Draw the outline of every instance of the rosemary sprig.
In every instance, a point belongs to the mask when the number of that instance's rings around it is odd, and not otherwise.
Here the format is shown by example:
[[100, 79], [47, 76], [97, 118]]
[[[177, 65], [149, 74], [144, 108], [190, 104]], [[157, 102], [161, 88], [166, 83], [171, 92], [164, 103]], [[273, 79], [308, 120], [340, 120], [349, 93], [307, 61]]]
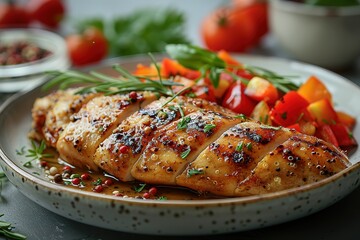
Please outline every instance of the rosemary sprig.
[[[10, 225], [12, 224], [4, 221], [1, 221], [0, 219], [0, 235], [1, 235], [8, 239], [19, 240], [23, 240], [27, 239], [27, 237], [21, 234], [14, 232], [12, 232], [13, 227]], [[0, 218], [1, 217], [5, 214], [0, 214]]]
[[[226, 69], [226, 63], [216, 55], [216, 53], [194, 46], [185, 44], [171, 44], [166, 46], [166, 50], [169, 55], [174, 59], [178, 61], [183, 66], [191, 69], [201, 71], [201, 77], [208, 76], [215, 88], [218, 86], [220, 74], [223, 72], [227, 73], [234, 77], [234, 78], [242, 81], [246, 84], [248, 81], [238, 76], [232, 72]], [[285, 93], [289, 91], [298, 89], [298, 86], [289, 79], [292, 76], [283, 76], [276, 74], [276, 73], [260, 67], [245, 65], [231, 65], [230, 67], [236, 70], [237, 69], [245, 70], [255, 76], [257, 76], [265, 79], [272, 83], [277, 89]]]
[[119, 65], [116, 65], [112, 67], [122, 75], [117, 78], [108, 76], [94, 71], [87, 73], [76, 71], [53, 71], [48, 73], [54, 76], [48, 83], [43, 86], [44, 91], [57, 86], [61, 89], [65, 89], [71, 86], [82, 85], [86, 85], [77, 92], [79, 93], [100, 92], [106, 95], [110, 95], [135, 91], [149, 91], [158, 93], [163, 95], [170, 96], [174, 95], [171, 87], [176, 86], [182, 86], [184, 85], [170, 81], [158, 81], [147, 78], [141, 79], [133, 75]]
[[53, 155], [48, 153], [44, 153], [45, 148], [46, 150], [46, 145], [44, 140], [41, 141], [40, 144], [38, 144], [34, 141], [32, 139], [31, 144], [31, 148], [27, 149], [27, 151], [25, 151], [22, 147], [23, 151], [17, 151], [17, 154], [20, 155], [25, 155], [25, 157], [30, 158], [32, 158], [31, 159], [22, 165], [28, 168], [32, 167], [32, 162], [36, 160], [40, 160], [45, 158], [49, 158], [53, 157]]

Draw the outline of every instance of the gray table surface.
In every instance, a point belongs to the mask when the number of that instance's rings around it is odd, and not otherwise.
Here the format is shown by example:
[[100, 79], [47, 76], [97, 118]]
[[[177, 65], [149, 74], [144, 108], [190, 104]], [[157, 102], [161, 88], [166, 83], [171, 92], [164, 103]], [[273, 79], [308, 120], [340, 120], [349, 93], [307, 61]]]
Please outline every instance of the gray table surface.
[[[31, 240], [82, 240], [125, 239], [143, 240], [141, 239], [183, 239], [183, 237], [148, 236], [131, 234], [103, 229], [83, 224], [57, 215], [41, 207], [27, 198], [9, 182], [5, 180], [2, 184], [2, 189], [0, 197], [0, 213], [5, 215], [0, 219], [11, 222], [15, 228], [14, 230], [25, 235]], [[334, 205], [324, 210], [304, 218], [283, 224], [256, 230], [232, 234], [196, 237], [186, 237], [186, 239], [207, 239], [211, 240], [220, 239], [274, 239], [283, 240], [312, 239], [323, 240], [346, 239], [360, 239], [360, 222], [358, 218], [360, 215], [360, 189], [357, 189]], [[278, 47], [276, 42], [271, 36], [266, 38], [260, 47], [252, 50], [252, 53], [273, 56], [289, 57]], [[360, 86], [360, 57], [356, 63], [351, 67], [345, 71], [339, 73]], [[190, 21], [195, 22], [199, 20], [210, 9], [218, 4], [210, 0], [211, 4], [201, 9], [196, 4], [189, 12], [199, 9], [199, 12], [196, 17], [190, 17]], [[189, 35], [196, 44], [200, 43], [199, 39], [194, 28], [189, 29]], [[0, 94], [0, 103], [1, 103], [11, 94]], [[74, 1], [70, 3], [79, 5], [85, 1]], [[154, 1], [160, 5], [165, 1]], [[73, 6], [73, 10], [80, 6]]]

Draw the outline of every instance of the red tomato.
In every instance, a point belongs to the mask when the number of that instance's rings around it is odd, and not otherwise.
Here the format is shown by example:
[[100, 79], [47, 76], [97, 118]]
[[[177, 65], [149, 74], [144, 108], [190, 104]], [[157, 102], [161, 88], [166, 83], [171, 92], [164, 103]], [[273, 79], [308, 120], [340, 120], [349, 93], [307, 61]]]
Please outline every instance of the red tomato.
[[106, 39], [101, 31], [92, 27], [85, 30], [82, 35], [78, 34], [70, 35], [66, 38], [66, 41], [70, 57], [72, 62], [75, 66], [79, 66], [97, 62], [103, 59], [107, 54], [108, 48], [108, 44]]
[[246, 7], [243, 11], [247, 13], [249, 17], [255, 24], [256, 25], [255, 44], [266, 34], [267, 34], [269, 30], [268, 17], [268, 4], [265, 2], [258, 2], [250, 5]]
[[222, 8], [215, 11], [206, 17], [203, 22], [201, 28], [201, 35], [204, 42], [207, 47], [211, 50], [216, 51], [223, 50], [235, 52], [242, 52], [252, 45], [254, 41], [256, 33], [256, 28], [254, 22], [250, 20], [247, 13], [236, 8]]
[[241, 113], [245, 115], [249, 117], [256, 105], [256, 103], [247, 96], [244, 93], [245, 87], [246, 86], [239, 81], [236, 81], [228, 88], [223, 99], [222, 106], [223, 106], [237, 113]]
[[11, 4], [0, 4], [0, 28], [11, 27], [27, 27], [30, 22], [30, 18], [28, 13], [25, 9], [20, 6], [18, 6]]
[[60, 0], [30, 0], [27, 5], [28, 8], [30, 12], [32, 19], [37, 21], [47, 27], [52, 28], [54, 29], [58, 27], [65, 14], [65, 8], [64, 3]]

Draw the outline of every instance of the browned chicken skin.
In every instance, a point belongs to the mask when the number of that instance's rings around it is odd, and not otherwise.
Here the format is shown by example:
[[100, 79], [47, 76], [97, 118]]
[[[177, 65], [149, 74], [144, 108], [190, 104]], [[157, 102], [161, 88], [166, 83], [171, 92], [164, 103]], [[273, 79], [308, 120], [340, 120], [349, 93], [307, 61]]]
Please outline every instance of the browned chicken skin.
[[65, 128], [58, 139], [56, 147], [61, 158], [72, 165], [80, 167], [85, 167], [91, 170], [98, 170], [98, 166], [94, 162], [94, 155], [100, 143], [106, 139], [119, 124], [133, 113], [141, 108], [143, 104], [146, 105], [156, 99], [152, 93], [140, 93], [137, 100], [129, 99], [129, 96], [123, 95], [101, 96], [93, 99], [83, 106], [80, 111], [72, 116], [72, 120]]
[[[195, 159], [202, 150], [219, 137], [222, 132], [240, 122], [241, 120], [210, 111], [197, 111], [187, 116], [183, 119], [180, 119], [167, 126], [156, 134], [145, 150], [142, 156], [134, 167], [131, 173], [136, 179], [146, 182], [158, 184], [176, 185], [175, 177], [182, 172], [187, 165]], [[178, 128], [185, 119], [187, 125], [183, 128]]]
[[180, 118], [181, 114], [179, 108], [181, 106], [182, 112], [185, 116], [201, 109], [207, 109], [222, 112], [229, 115], [233, 115], [233, 113], [222, 108], [215, 104], [202, 100], [196, 100], [182, 97], [178, 97], [169, 102], [170, 98], [162, 98], [152, 103], [140, 110], [136, 112], [121, 123], [106, 140], [102, 142], [96, 152], [94, 161], [99, 167], [123, 181], [135, 180], [130, 171], [135, 162], [139, 159], [145, 148], [159, 130]]
[[83, 95], [74, 95], [75, 90], [67, 90], [54, 93], [36, 101], [32, 112], [33, 123], [30, 137], [39, 140], [45, 139], [47, 144], [56, 148], [62, 159], [72, 165], [93, 170], [102, 170], [111, 174], [122, 181], [136, 180], [151, 184], [172, 185], [182, 186], [201, 192], [230, 197], [260, 194], [283, 190], [318, 181], [339, 172], [351, 165], [346, 155], [332, 145], [314, 137], [301, 134], [285, 128], [270, 127], [248, 119], [237, 118], [233, 112], [206, 100], [178, 97], [169, 102], [169, 98], [155, 99], [155, 95], [148, 93], [137, 93], [138, 99], [129, 99], [129, 95], [100, 96], [95, 94]]

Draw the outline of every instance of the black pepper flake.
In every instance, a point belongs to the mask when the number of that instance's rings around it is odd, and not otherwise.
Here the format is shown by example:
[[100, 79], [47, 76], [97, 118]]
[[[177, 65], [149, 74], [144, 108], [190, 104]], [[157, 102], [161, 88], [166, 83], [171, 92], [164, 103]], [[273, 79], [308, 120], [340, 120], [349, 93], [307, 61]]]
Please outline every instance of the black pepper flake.
[[243, 151], [239, 152], [235, 152], [232, 154], [232, 158], [233, 162], [237, 163], [237, 164], [241, 163], [242, 164], [246, 164], [250, 162], [251, 160], [251, 156], [250, 156]]

